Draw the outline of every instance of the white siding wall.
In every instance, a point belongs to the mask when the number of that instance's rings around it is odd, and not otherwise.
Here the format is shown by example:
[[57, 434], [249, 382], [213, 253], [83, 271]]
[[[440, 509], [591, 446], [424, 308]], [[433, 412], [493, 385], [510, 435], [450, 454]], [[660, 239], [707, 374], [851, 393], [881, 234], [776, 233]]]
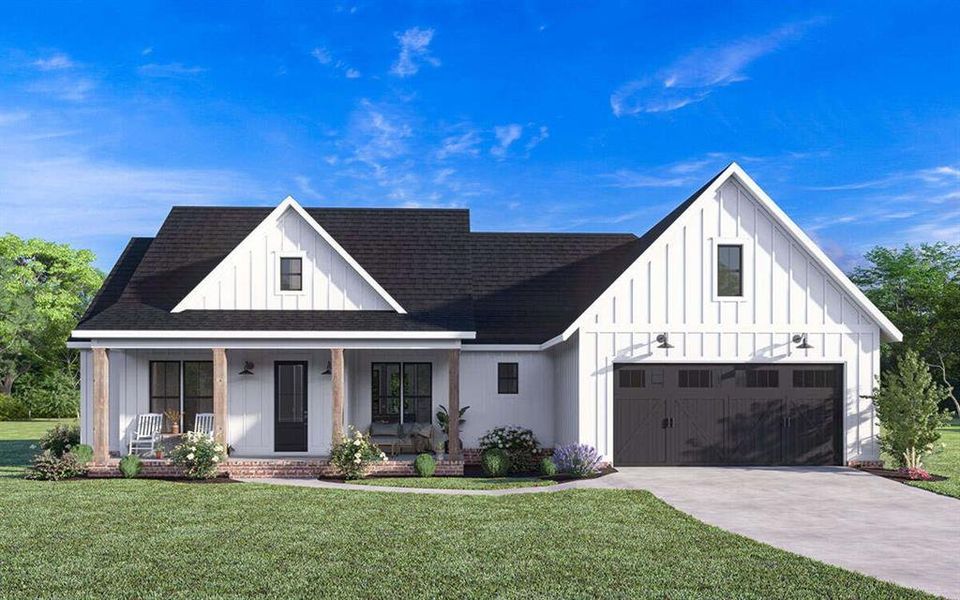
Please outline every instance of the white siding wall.
[[[872, 401], [860, 397], [869, 394], [879, 369], [879, 329], [841, 288], [736, 180], [731, 179], [721, 187], [715, 197], [691, 207], [589, 310], [580, 331], [580, 392], [579, 437], [582, 442], [595, 445], [607, 458], [612, 459], [613, 406], [613, 364], [617, 362], [749, 362], [824, 362], [845, 364], [846, 408], [846, 460], [877, 458], [875, 438], [877, 428]], [[744, 298], [740, 301], [714, 302], [714, 239], [736, 239], [744, 245]], [[792, 334], [808, 332], [812, 350], [796, 350], [790, 339]], [[666, 332], [675, 348], [668, 350], [656, 349], [655, 336]]]
[[550, 354], [553, 360], [554, 394], [554, 445], [559, 446], [578, 442], [579, 404], [578, 399], [579, 361], [578, 357], [579, 343], [579, 334], [575, 333], [570, 339], [550, 349]]
[[[466, 422], [461, 437], [466, 448], [478, 447], [478, 439], [489, 430], [499, 426], [517, 425], [531, 429], [542, 446], [553, 447], [555, 438], [555, 408], [556, 398], [554, 380], [553, 356], [547, 352], [481, 352], [470, 351], [461, 353], [461, 406], [471, 406], [465, 415]], [[497, 372], [499, 362], [518, 362], [519, 383], [518, 394], [498, 394], [498, 383]]]
[[[392, 310], [388, 303], [293, 209], [288, 209], [274, 225], [247, 239], [185, 299], [184, 309], [265, 310]], [[285, 253], [303, 253], [303, 293], [280, 292], [278, 282], [279, 257]]]
[[[274, 417], [274, 360], [304, 360], [308, 362], [308, 452], [312, 454], [326, 454], [330, 445], [332, 407], [330, 393], [330, 377], [319, 374], [326, 368], [330, 353], [326, 350], [290, 351], [228, 350], [228, 440], [238, 455], [265, 455], [273, 453]], [[212, 352], [199, 350], [110, 350], [110, 376], [109, 420], [110, 428], [109, 450], [125, 454], [129, 436], [135, 427], [137, 415], [149, 412], [149, 362], [157, 360], [212, 360]], [[81, 433], [84, 443], [92, 443], [92, 352], [85, 350], [81, 354]], [[245, 361], [254, 362], [255, 368], [252, 376], [238, 376]]]

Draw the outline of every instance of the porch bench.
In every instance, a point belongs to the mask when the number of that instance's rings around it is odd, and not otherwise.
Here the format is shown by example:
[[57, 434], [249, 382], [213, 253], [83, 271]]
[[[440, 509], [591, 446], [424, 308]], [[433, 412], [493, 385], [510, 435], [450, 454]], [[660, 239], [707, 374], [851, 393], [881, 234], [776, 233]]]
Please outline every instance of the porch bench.
[[384, 452], [392, 455], [406, 453], [418, 454], [424, 452], [429, 452], [433, 450], [433, 442], [435, 434], [435, 430], [431, 423], [372, 423], [369, 430], [371, 442], [380, 448]]

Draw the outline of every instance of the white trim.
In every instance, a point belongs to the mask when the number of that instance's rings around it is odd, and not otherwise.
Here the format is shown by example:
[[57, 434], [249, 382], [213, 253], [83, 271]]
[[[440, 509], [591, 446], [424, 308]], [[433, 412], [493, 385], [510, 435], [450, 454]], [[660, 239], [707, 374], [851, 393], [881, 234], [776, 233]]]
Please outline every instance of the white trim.
[[461, 349], [463, 352], [533, 352], [543, 350], [543, 345], [537, 344], [464, 344]]
[[67, 349], [90, 349], [92, 346], [91, 342], [87, 341], [67, 341]]
[[220, 272], [228, 263], [232, 263], [240, 248], [247, 240], [259, 235], [261, 231], [272, 225], [281, 218], [287, 209], [292, 209], [304, 219], [356, 272], [397, 312], [401, 314], [406, 314], [405, 309], [325, 230], [303, 208], [292, 196], [288, 196], [242, 241], [192, 290], [170, 311], [176, 313], [185, 310], [190, 301], [194, 300], [194, 296], [199, 294], [198, 290], [203, 287], [206, 282], [219, 276]]
[[319, 340], [342, 339], [413, 339], [422, 340], [435, 339], [439, 340], [450, 339], [475, 339], [477, 332], [438, 331], [436, 332], [422, 331], [253, 331], [191, 330], [176, 331], [164, 330], [73, 330], [70, 336], [78, 338], [127, 339], [135, 338], [148, 339], [169, 339], [173, 338], [186, 339], [208, 338], [225, 339], [314, 339]]
[[[751, 247], [749, 241], [741, 237], [729, 238], [714, 237], [709, 239], [711, 244], [711, 274], [711, 297], [713, 302], [721, 303], [730, 302], [744, 302], [748, 299], [744, 294], [752, 280], [748, 282], [746, 265], [752, 264], [752, 258], [749, 254]], [[739, 246], [741, 250], [741, 294], [737, 296], [719, 296], [718, 291], [718, 249], [720, 245], [729, 246]]]
[[[304, 266], [306, 262], [306, 252], [302, 251], [279, 251], [274, 253], [274, 294], [280, 296], [304, 296], [307, 294], [306, 281], [306, 276], [304, 272]], [[281, 286], [281, 262], [283, 258], [298, 258], [301, 262], [301, 286], [300, 290], [283, 290]]]
[[200, 350], [209, 350], [214, 347], [220, 347], [230, 350], [292, 350], [296, 351], [317, 350], [325, 350], [334, 347], [347, 349], [396, 350], [445, 350], [462, 348], [460, 340], [346, 340], [342, 339], [322, 340], [293, 340], [271, 339], [264, 340], [246, 339], [94, 339], [83, 348], [103, 347], [110, 349], [179, 350], [195, 349]]
[[[880, 327], [882, 337], [887, 341], [902, 341], [904, 335], [823, 252], [775, 203], [737, 163], [733, 162], [701, 193], [687, 209], [687, 213], [706, 198], [712, 198], [723, 184], [733, 175], [758, 201], [799, 243], [842, 287], [869, 315]], [[572, 322], [562, 334], [562, 340], [566, 342], [581, 325], [586, 316], [596, 310], [598, 304], [605, 296], [608, 290], [618, 285], [629, 275], [630, 265], [616, 278], [612, 284], [597, 297], [582, 314]], [[675, 220], [657, 239], [662, 239], [677, 224]], [[650, 247], [636, 259], [643, 259]]]

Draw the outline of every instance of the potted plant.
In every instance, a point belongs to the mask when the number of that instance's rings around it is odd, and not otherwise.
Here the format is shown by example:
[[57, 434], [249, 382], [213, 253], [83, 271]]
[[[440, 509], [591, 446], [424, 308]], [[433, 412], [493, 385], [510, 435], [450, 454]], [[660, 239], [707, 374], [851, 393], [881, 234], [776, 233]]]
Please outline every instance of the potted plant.
[[[440, 405], [436, 416], [438, 424], [446, 440], [449, 440], [449, 428], [450, 416], [448, 410], [444, 405]], [[470, 407], [469, 405], [463, 407], [459, 410], [458, 421], [459, 426], [458, 431], [462, 431], [462, 427], [465, 422], [464, 414]], [[449, 453], [449, 446], [448, 441], [444, 441], [444, 451]], [[463, 448], [462, 440], [460, 440], [460, 448]]]
[[180, 412], [175, 409], [168, 409], [164, 411], [166, 417], [170, 422], [171, 426], [170, 433], [176, 435], [180, 433]]

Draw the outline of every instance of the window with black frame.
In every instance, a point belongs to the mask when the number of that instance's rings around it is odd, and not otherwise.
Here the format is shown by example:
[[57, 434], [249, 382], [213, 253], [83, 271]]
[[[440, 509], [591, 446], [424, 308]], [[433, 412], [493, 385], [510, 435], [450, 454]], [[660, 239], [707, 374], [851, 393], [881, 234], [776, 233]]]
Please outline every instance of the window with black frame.
[[743, 297], [743, 245], [717, 245], [717, 297]]
[[375, 423], [432, 423], [432, 363], [371, 363], [371, 399], [372, 405], [371, 420]]
[[302, 291], [302, 258], [298, 257], [280, 257], [280, 287], [281, 291]]
[[498, 364], [498, 394], [518, 394], [519, 390], [519, 374], [518, 363], [514, 362], [502, 362]]
[[183, 405], [182, 414], [184, 431], [194, 431], [195, 418], [197, 413], [213, 413], [213, 361], [184, 361], [183, 366]]
[[164, 415], [163, 424], [163, 432], [170, 432], [172, 424], [165, 413], [169, 410], [180, 411], [180, 361], [150, 361], [150, 379], [149, 384], [150, 388], [149, 409], [151, 413], [158, 413]]

